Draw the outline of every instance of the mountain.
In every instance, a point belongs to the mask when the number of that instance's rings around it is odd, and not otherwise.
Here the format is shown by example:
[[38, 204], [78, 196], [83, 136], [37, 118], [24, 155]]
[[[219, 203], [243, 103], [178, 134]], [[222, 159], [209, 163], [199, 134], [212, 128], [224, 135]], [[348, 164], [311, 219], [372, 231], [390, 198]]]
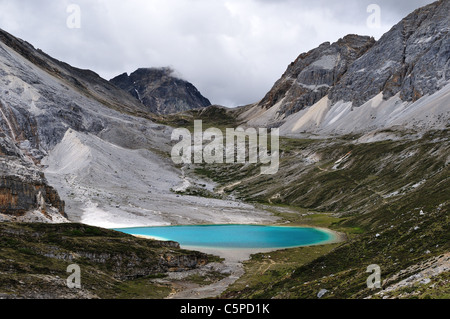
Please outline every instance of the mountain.
[[[150, 146], [155, 140], [156, 133], [146, 135], [139, 126], [138, 120], [133, 124], [125, 120], [134, 116], [154, 117], [142, 108], [141, 104], [128, 98], [128, 95], [91, 71], [77, 69], [52, 58], [23, 40], [19, 39], [0, 29], [0, 131], [1, 136], [0, 145], [2, 156], [0, 166], [1, 177], [0, 192], [1, 196], [0, 213], [6, 220], [13, 218], [28, 220], [36, 218], [40, 220], [59, 221], [65, 216], [64, 201], [50, 185], [44, 173], [43, 160], [56, 145], [61, 142], [68, 130], [72, 129], [87, 135], [92, 134], [101, 134], [105, 139], [116, 140], [117, 130], [124, 132], [120, 127], [126, 127], [128, 137], [139, 135], [142, 144]], [[58, 212], [57, 216], [50, 215], [49, 211]], [[31, 212], [35, 217], [27, 216]]]
[[[268, 213], [255, 209], [253, 216], [248, 216], [248, 210], [255, 207], [219, 199], [181, 196], [176, 193], [188, 189], [197, 189], [206, 194], [214, 187], [208, 182], [188, 177], [186, 172], [175, 166], [170, 157], [172, 127], [159, 124], [161, 117], [149, 112], [149, 108], [118, 87], [89, 70], [81, 70], [56, 60], [24, 41], [16, 38], [5, 31], [0, 32], [0, 166], [0, 217], [5, 220], [29, 221], [36, 219], [53, 222], [63, 220], [65, 215], [70, 221], [105, 227], [180, 224], [189, 220], [193, 223], [255, 221], [267, 221], [271, 219]], [[165, 74], [164, 79], [194, 93], [198, 92], [184, 82], [168, 76], [169, 71], [139, 70], [134, 76], [146, 75], [143, 81], [149, 80], [152, 74]], [[49, 214], [50, 208], [59, 212], [55, 218]]]
[[355, 35], [349, 35], [332, 44], [327, 42], [319, 46], [319, 47], [301, 55], [290, 65], [285, 73], [272, 89], [257, 106], [268, 109], [280, 102], [280, 107], [278, 113], [288, 116], [316, 103], [329, 93], [331, 88], [335, 86], [347, 72], [351, 64], [365, 53], [375, 44], [374, 38]]
[[209, 100], [202, 96], [200, 92], [190, 83], [174, 76], [174, 71], [169, 68], [141, 68], [130, 74], [125, 73], [110, 80], [110, 82], [129, 93], [146, 106], [149, 112], [160, 114], [170, 114], [210, 106], [211, 104]]
[[376, 42], [372, 38], [352, 35], [347, 36], [332, 44], [324, 43], [317, 48], [301, 55], [290, 65], [285, 73], [261, 101], [240, 110], [240, 119], [252, 126], [279, 126], [283, 135], [298, 135], [302, 133], [311, 133], [328, 136], [333, 134], [364, 133], [376, 130], [392, 128], [412, 129], [416, 131], [425, 131], [430, 129], [445, 128], [448, 124], [450, 116], [450, 71], [449, 67], [450, 45], [449, 35], [450, 21], [448, 13], [450, 9], [450, 1], [438, 1], [413, 12], [396, 25]]
[[[214, 186], [209, 180], [193, 177], [190, 169], [175, 166], [170, 157], [172, 127], [160, 124], [162, 118], [129, 94], [91, 71], [78, 69], [53, 58], [24, 41], [0, 29], [0, 298], [122, 298], [126, 297], [163, 298], [179, 289], [178, 284], [153, 282], [174, 272], [195, 278], [182, 278], [190, 285], [204, 277], [206, 282], [218, 281], [230, 274], [229, 266], [219, 263], [208, 265], [219, 258], [181, 249], [178, 243], [167, 243], [137, 238], [103, 228], [165, 225], [227, 223], [269, 223], [275, 219], [271, 214], [252, 205], [222, 198], [212, 193]], [[67, 266], [74, 263], [82, 265], [83, 288], [74, 290], [67, 287]], [[179, 271], [196, 270], [195, 275]]]

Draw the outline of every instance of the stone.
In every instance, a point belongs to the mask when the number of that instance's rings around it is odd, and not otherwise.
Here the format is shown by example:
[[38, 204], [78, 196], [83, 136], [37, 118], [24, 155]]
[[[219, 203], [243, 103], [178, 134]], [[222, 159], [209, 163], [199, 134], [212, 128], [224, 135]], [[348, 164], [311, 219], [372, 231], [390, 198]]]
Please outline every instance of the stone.
[[260, 108], [269, 108], [281, 101], [282, 104], [278, 113], [278, 117], [286, 117], [316, 103], [330, 92], [331, 88], [338, 83], [338, 82], [355, 60], [361, 57], [370, 48], [375, 44], [375, 40], [369, 36], [348, 35], [332, 44], [325, 42], [317, 48], [302, 54], [290, 65], [280, 80], [276, 82], [274, 86], [271, 90], [258, 105]]
[[317, 298], [321, 299], [325, 294], [329, 292], [327, 289], [321, 289], [317, 295]]
[[406, 17], [378, 40], [376, 44], [359, 59], [354, 62], [340, 81], [330, 92], [330, 98], [335, 103], [341, 100], [353, 102], [355, 107], [360, 106], [381, 92], [384, 98], [387, 99], [399, 93], [403, 101], [414, 101], [425, 95], [434, 93], [443, 87], [450, 78], [450, 70], [447, 66], [450, 52], [449, 30], [450, 26], [448, 13], [450, 9], [450, 1], [437, 1], [427, 6], [418, 9]]
[[210, 101], [206, 98], [190, 83], [174, 76], [174, 71], [170, 68], [140, 68], [129, 75], [126, 73], [120, 75], [110, 80], [110, 82], [123, 90], [127, 92], [149, 109], [147, 111], [158, 114], [168, 114], [206, 107], [211, 105]]
[[[319, 133], [328, 126], [335, 128], [331, 133], [355, 133], [352, 129], [352, 124], [345, 121], [345, 116], [375, 98], [378, 103], [394, 98], [398, 98], [396, 106], [400, 112], [404, 106], [402, 102], [413, 103], [424, 97], [443, 91], [450, 82], [449, 58], [450, 54], [450, 19], [448, 13], [450, 9], [450, 1], [437, 1], [415, 11], [403, 19], [377, 41], [370, 37], [355, 35], [348, 35], [334, 43], [325, 42], [318, 47], [300, 55], [296, 60], [289, 65], [286, 71], [261, 101], [242, 108], [239, 119], [246, 122], [251, 126], [280, 127], [285, 134], [296, 133]], [[364, 120], [363, 129], [365, 133], [384, 127], [387, 123], [379, 123], [377, 116], [383, 116], [382, 110], [379, 115], [373, 105], [371, 110], [366, 108], [362, 112], [376, 112], [368, 119], [359, 115]], [[420, 126], [433, 126], [433, 122], [444, 126], [449, 112], [435, 110], [436, 116], [430, 110], [429, 119], [420, 119]], [[297, 132], [292, 117], [312, 122], [311, 126], [306, 126], [303, 131]], [[324, 119], [332, 110], [334, 110], [333, 117]], [[405, 119], [404, 125], [410, 124], [411, 119]], [[392, 117], [388, 117], [384, 122], [389, 121]], [[381, 96], [380, 102], [376, 96]], [[310, 114], [311, 119], [304, 114]], [[322, 106], [321, 101], [326, 101]]]

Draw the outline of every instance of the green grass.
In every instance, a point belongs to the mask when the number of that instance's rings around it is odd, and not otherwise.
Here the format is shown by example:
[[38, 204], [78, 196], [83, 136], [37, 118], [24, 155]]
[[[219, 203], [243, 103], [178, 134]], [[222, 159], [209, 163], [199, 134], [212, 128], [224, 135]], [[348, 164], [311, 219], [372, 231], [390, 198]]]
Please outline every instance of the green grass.
[[232, 112], [223, 108], [214, 106], [204, 109], [192, 110], [177, 114], [164, 116], [159, 122], [162, 124], [171, 126], [175, 128], [186, 128], [193, 133], [194, 130], [194, 120], [201, 120], [203, 130], [210, 128], [217, 128], [225, 132], [226, 128], [237, 128], [240, 124]]
[[340, 245], [338, 244], [323, 245], [281, 250], [268, 253], [254, 254], [250, 260], [244, 263], [245, 270], [245, 274], [229, 287], [222, 297], [225, 298], [238, 298], [243, 299], [259, 298], [259, 296], [269, 297], [265, 292], [272, 289], [272, 285], [277, 282], [291, 277], [298, 267], [308, 263], [328, 253]]
[[[330, 291], [324, 298], [362, 298], [372, 294], [365, 285], [367, 277], [366, 269], [369, 264], [380, 264], [385, 279], [430, 257], [449, 251], [449, 221], [448, 212], [450, 193], [450, 171], [447, 161], [450, 148], [447, 131], [441, 131], [418, 140], [386, 141], [356, 145], [352, 136], [347, 139], [311, 140], [282, 139], [281, 144], [282, 153], [279, 173], [273, 176], [259, 176], [256, 166], [202, 166], [197, 169], [197, 173], [210, 177], [222, 187], [240, 181], [239, 185], [227, 189], [227, 193], [240, 199], [263, 205], [283, 222], [329, 228], [347, 234], [348, 241], [309, 260], [299, 260], [288, 268], [283, 268], [282, 256], [274, 255], [269, 266], [267, 261], [255, 256], [246, 266], [247, 273], [239, 287], [232, 287], [224, 296], [260, 298], [315, 298], [319, 290], [324, 288]], [[426, 293], [430, 298], [439, 298], [446, 295], [445, 289], [437, 289]], [[251, 273], [264, 265], [269, 267], [261, 275], [262, 284], [258, 283], [258, 276]], [[350, 153], [349, 157], [337, 166], [336, 161]], [[292, 251], [287, 251], [287, 256], [296, 254]], [[313, 155], [307, 161], [302, 158]], [[422, 216], [418, 213], [422, 210], [426, 213]]]
[[226, 275], [215, 271], [214, 271], [206, 275], [204, 275], [194, 274], [187, 277], [185, 280], [189, 282], [194, 283], [201, 286], [204, 286], [212, 284], [226, 278]]
[[176, 268], [178, 264], [169, 264], [170, 260], [189, 258], [197, 258], [200, 264], [219, 261], [217, 257], [180, 249], [162, 242], [138, 238], [118, 232], [79, 224], [30, 224], [0, 223], [0, 295], [36, 298], [59, 295], [74, 298], [80, 297], [79, 292], [68, 289], [65, 280], [68, 276], [67, 267], [72, 264], [80, 265], [83, 293], [88, 292], [100, 298], [163, 298], [172, 292], [172, 287], [151, 282], [156, 278], [163, 278], [171, 268]]
[[133, 280], [131, 281], [121, 282], [117, 284], [112, 288], [104, 292], [104, 296], [110, 296], [110, 298], [119, 299], [162, 299], [166, 297], [171, 293], [173, 289], [170, 285], [156, 284], [151, 281], [152, 277], [148, 278], [145, 278]]

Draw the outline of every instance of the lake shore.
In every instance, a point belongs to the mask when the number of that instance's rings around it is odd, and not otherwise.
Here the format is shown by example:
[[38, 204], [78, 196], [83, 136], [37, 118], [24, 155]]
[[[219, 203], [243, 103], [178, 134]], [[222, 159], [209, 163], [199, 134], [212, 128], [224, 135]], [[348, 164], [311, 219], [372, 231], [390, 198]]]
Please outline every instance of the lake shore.
[[[294, 248], [310, 246], [323, 245], [342, 242], [346, 241], [347, 238], [345, 234], [321, 227], [301, 226], [270, 226], [272, 227], [288, 227], [311, 228], [319, 230], [329, 235], [331, 239], [312, 244], [281, 247], [253, 248], [230, 248], [214, 247], [194, 246], [179, 244], [182, 249], [202, 252], [208, 254], [218, 256], [230, 262], [242, 262], [251, 258], [251, 255], [259, 253], [267, 253], [273, 251]], [[145, 235], [140, 235], [132, 234], [133, 236], [147, 239], [163, 241], [171, 241], [161, 237]], [[260, 225], [263, 226], [268, 226], [270, 225]]]
[[[181, 245], [182, 249], [197, 251], [211, 255], [218, 256], [224, 259], [222, 263], [229, 271], [229, 275], [225, 278], [217, 282], [204, 286], [194, 286], [186, 285], [179, 291], [173, 293], [166, 298], [169, 299], [197, 299], [214, 298], [220, 296], [229, 287], [245, 274], [243, 263], [251, 259], [252, 255], [262, 253], [268, 253], [280, 250], [286, 250], [301, 247], [315, 246], [324, 245], [342, 242], [346, 240], [346, 235], [326, 228], [306, 226], [306, 228], [314, 228], [324, 232], [330, 235], [330, 239], [316, 244], [292, 247], [278, 248], [253, 248], [247, 249], [217, 248], [193, 246], [185, 246]], [[158, 237], [142, 235], [132, 235], [136, 237], [154, 240], [162, 240]], [[175, 277], [183, 276], [183, 274], [176, 274]], [[188, 271], [184, 275], [188, 276]], [[279, 227], [286, 227], [284, 226], [276, 226]]]

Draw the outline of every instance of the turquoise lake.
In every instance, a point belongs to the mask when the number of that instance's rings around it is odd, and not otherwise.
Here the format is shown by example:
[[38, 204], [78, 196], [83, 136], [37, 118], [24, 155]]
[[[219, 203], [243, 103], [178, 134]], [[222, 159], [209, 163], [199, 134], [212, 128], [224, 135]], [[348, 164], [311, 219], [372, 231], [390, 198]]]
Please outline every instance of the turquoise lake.
[[161, 240], [177, 241], [183, 247], [197, 247], [227, 249], [247, 249], [288, 248], [312, 245], [325, 243], [335, 238], [331, 233], [319, 229], [302, 227], [261, 226], [257, 225], [204, 225], [200, 226], [178, 226], [156, 227], [145, 227], [114, 229], [114, 230], [133, 235], [138, 235], [149, 236]]

